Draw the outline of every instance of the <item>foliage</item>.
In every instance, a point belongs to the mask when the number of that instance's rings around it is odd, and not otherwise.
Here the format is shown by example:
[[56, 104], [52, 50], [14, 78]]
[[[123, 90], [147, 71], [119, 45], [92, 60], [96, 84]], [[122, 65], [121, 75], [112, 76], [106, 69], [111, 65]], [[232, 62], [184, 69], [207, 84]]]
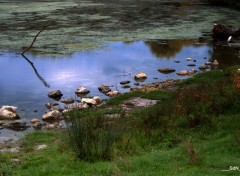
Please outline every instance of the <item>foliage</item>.
[[201, 158], [200, 160], [199, 154], [199, 150], [194, 147], [191, 141], [191, 139], [187, 139], [189, 140], [184, 141], [183, 145], [184, 149], [187, 154], [189, 159], [188, 163], [192, 165], [196, 165], [200, 164]]
[[93, 113], [89, 112], [83, 116], [79, 117], [77, 112], [72, 111], [69, 115], [71, 119], [67, 122], [69, 135], [70, 139], [70, 143], [73, 147], [76, 152], [78, 157], [83, 160], [88, 161], [104, 160], [108, 160], [112, 158], [114, 154], [114, 146], [116, 141], [120, 140], [123, 134], [125, 126], [121, 125], [123, 118], [124, 117], [111, 119], [107, 118], [101, 113]]

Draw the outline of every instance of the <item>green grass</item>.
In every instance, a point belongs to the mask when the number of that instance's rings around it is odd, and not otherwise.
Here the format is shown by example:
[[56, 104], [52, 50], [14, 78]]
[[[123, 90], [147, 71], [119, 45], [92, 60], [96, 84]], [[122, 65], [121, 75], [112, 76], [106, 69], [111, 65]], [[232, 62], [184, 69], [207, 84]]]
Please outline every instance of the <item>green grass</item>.
[[161, 91], [154, 91], [146, 93], [144, 92], [138, 91], [134, 91], [132, 92], [126, 93], [118, 96], [114, 98], [109, 99], [107, 105], [118, 105], [124, 101], [130, 99], [134, 97], [138, 97], [154, 100], [160, 100], [168, 97], [171, 92]]
[[[4, 161], [4, 165], [1, 164], [1, 168], [8, 170], [8, 174], [25, 176], [32, 175], [36, 176], [45, 175], [130, 175], [137, 176], [154, 175], [158, 176], [173, 175], [222, 175], [227, 174], [221, 171], [227, 169], [231, 166], [238, 166], [240, 162], [239, 153], [240, 155], [240, 146], [236, 141], [234, 137], [234, 131], [238, 129], [239, 125], [239, 115], [235, 115], [227, 116], [226, 115], [218, 117], [217, 130], [213, 133], [211, 132], [206, 135], [205, 139], [199, 139], [198, 135], [194, 136], [199, 130], [192, 131], [188, 131], [188, 135], [184, 136], [183, 141], [173, 148], [159, 148], [155, 147], [150, 151], [132, 156], [123, 156], [115, 157], [114, 160], [104, 162], [100, 161], [92, 163], [87, 162], [83, 162], [77, 159], [71, 149], [66, 144], [62, 142], [62, 137], [65, 132], [55, 132], [51, 131], [43, 133], [36, 132], [28, 134], [24, 140], [23, 152], [15, 154], [0, 154], [1, 161]], [[200, 164], [194, 165], [189, 164], [189, 156], [186, 152], [184, 146], [184, 142], [189, 140], [189, 138], [198, 151], [198, 154], [201, 159]], [[49, 146], [45, 149], [34, 152], [33, 148], [39, 144], [46, 144]], [[19, 158], [21, 161], [20, 166], [11, 162], [11, 158]], [[237, 175], [237, 171], [226, 172], [229, 175]]]
[[190, 78], [185, 80], [179, 85], [184, 86], [185, 86], [189, 84], [197, 84], [202, 83], [207, 84], [212, 82], [213, 81], [218, 81], [224, 79], [228, 79], [229, 77], [230, 71], [231, 73], [231, 71], [227, 69], [225, 70], [215, 70], [207, 72], [203, 72], [193, 76], [193, 77]]
[[[0, 175], [38, 176], [43, 175], [99, 175], [108, 176], [112, 175], [135, 176], [176, 176], [193, 176], [212, 175], [216, 176], [229, 175], [237, 175], [240, 171], [233, 171], [223, 172], [231, 166], [239, 166], [240, 160], [240, 130], [239, 132], [240, 105], [239, 101], [240, 92], [235, 89], [231, 80], [232, 69], [221, 71], [215, 71], [201, 74], [183, 82], [178, 90], [170, 93], [159, 91], [149, 93], [137, 92], [121, 95], [108, 101], [110, 104], [99, 109], [83, 111], [72, 114], [75, 120], [79, 119], [82, 123], [86, 118], [91, 117], [88, 122], [92, 128], [83, 128], [83, 126], [75, 126], [76, 128], [81, 127], [86, 132], [95, 131], [94, 135], [100, 134], [111, 127], [105, 128], [105, 124], [110, 122], [118, 127], [124, 127], [124, 131], [119, 139], [109, 144], [111, 157], [103, 158], [94, 158], [87, 162], [85, 158], [77, 152], [76, 147], [81, 146], [81, 141], [86, 143], [86, 140], [77, 129], [70, 137], [67, 130], [40, 132], [34, 132], [27, 134], [25, 138], [19, 142], [22, 149], [19, 153], [0, 153]], [[117, 105], [125, 100], [135, 96], [160, 100], [159, 104], [146, 108], [133, 110], [127, 114], [120, 108]], [[104, 116], [107, 114], [115, 114], [120, 113], [120, 117], [125, 117], [121, 123], [113, 123], [118, 121]], [[47, 148], [40, 150], [35, 150], [35, 147], [40, 144], [47, 144]], [[75, 143], [75, 151], [72, 145], [75, 141], [74, 134], [77, 138], [79, 143]], [[12, 161], [13, 158], [20, 159], [20, 164]], [[88, 149], [93, 150], [92, 142]]]

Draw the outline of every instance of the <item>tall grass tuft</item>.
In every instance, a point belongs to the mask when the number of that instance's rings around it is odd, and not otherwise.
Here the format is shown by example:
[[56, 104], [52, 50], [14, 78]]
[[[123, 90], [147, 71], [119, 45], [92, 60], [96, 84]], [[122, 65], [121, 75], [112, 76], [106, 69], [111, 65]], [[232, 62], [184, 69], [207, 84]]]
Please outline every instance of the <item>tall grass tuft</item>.
[[188, 163], [191, 165], [199, 165], [201, 161], [199, 154], [199, 150], [194, 147], [191, 141], [191, 139], [187, 139], [189, 140], [184, 141], [183, 145], [184, 149], [188, 156]]
[[77, 155], [81, 160], [93, 162], [99, 160], [111, 160], [114, 155], [114, 147], [116, 142], [120, 140], [123, 134], [125, 129], [122, 123], [123, 117], [115, 117], [114, 119], [110, 119], [104, 116], [104, 114], [99, 112], [88, 112], [84, 114], [78, 113], [77, 111], [73, 111], [69, 113], [70, 119], [67, 123], [70, 142], [71, 145], [77, 154]]
[[234, 138], [237, 145], [240, 145], [240, 131], [238, 130], [234, 132]]

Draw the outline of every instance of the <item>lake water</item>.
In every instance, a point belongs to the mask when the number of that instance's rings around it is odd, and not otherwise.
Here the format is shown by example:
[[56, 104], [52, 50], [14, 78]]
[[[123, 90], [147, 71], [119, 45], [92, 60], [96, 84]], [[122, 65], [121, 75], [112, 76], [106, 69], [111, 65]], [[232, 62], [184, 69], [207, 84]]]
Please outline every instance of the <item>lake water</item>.
[[[12, 105], [18, 107], [18, 112], [23, 119], [40, 118], [46, 109], [45, 102], [55, 102], [47, 96], [49, 91], [57, 89], [61, 90], [65, 98], [80, 99], [74, 94], [77, 87], [84, 86], [91, 91], [89, 96], [98, 96], [108, 98], [99, 92], [97, 88], [100, 84], [112, 85], [114, 89], [123, 93], [130, 90], [121, 88], [120, 81], [130, 80], [133, 88], [135, 81], [132, 76], [140, 71], [144, 71], [148, 76], [147, 80], [140, 84], [145, 84], [168, 79], [181, 79], [188, 78], [179, 76], [175, 73], [184, 69], [190, 70], [194, 68], [199, 72], [198, 67], [204, 63], [216, 59], [220, 62], [219, 69], [240, 63], [239, 43], [213, 43], [211, 37], [203, 37], [204, 31], [211, 31], [213, 23], [222, 22], [240, 27], [239, 11], [226, 8], [208, 6], [197, 1], [189, 3], [180, 0], [170, 1], [136, 1], [111, 2], [102, 0], [97, 3], [93, 1], [72, 1], [60, 2], [56, 1], [28, 2], [15, 0], [11, 1], [0, 2], [0, 47], [0, 105]], [[22, 57], [20, 53], [30, 44], [38, 31], [46, 24], [52, 24], [41, 33], [33, 47], [25, 54], [26, 58]], [[161, 67], [169, 67], [177, 69], [173, 74], [162, 74], [156, 70]], [[14, 134], [5, 129], [0, 131], [1, 137]], [[190, 62], [185, 59], [189, 57], [193, 58], [196, 62]], [[188, 67], [188, 63], [195, 63], [196, 67]], [[28, 61], [33, 62], [32, 66]]]

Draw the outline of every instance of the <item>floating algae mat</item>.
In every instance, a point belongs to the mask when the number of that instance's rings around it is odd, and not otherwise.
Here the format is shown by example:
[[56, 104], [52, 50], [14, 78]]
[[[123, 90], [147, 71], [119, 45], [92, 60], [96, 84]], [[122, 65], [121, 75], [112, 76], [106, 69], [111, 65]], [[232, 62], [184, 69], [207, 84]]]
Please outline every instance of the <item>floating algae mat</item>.
[[239, 16], [239, 12], [225, 8], [214, 7], [210, 7], [195, 1], [191, 3], [182, 0], [168, 1], [147, 0], [133, 1], [129, 0], [119, 1], [111, 1], [105, 0], [91, 1], [69, 0], [62, 2], [54, 0], [30, 1], [16, 0], [0, 2], [0, 36], [1, 40], [0, 44], [1, 52], [21, 52], [31, 43], [34, 37], [41, 29], [45, 25], [49, 25], [41, 34], [31, 50], [33, 54], [50, 55], [67, 55], [77, 51], [93, 49], [104, 47], [110, 41], [130, 41], [154, 39], [196, 38], [201, 36], [202, 32], [211, 30], [213, 23], [218, 21], [229, 24], [240, 26], [240, 21], [235, 17]]

